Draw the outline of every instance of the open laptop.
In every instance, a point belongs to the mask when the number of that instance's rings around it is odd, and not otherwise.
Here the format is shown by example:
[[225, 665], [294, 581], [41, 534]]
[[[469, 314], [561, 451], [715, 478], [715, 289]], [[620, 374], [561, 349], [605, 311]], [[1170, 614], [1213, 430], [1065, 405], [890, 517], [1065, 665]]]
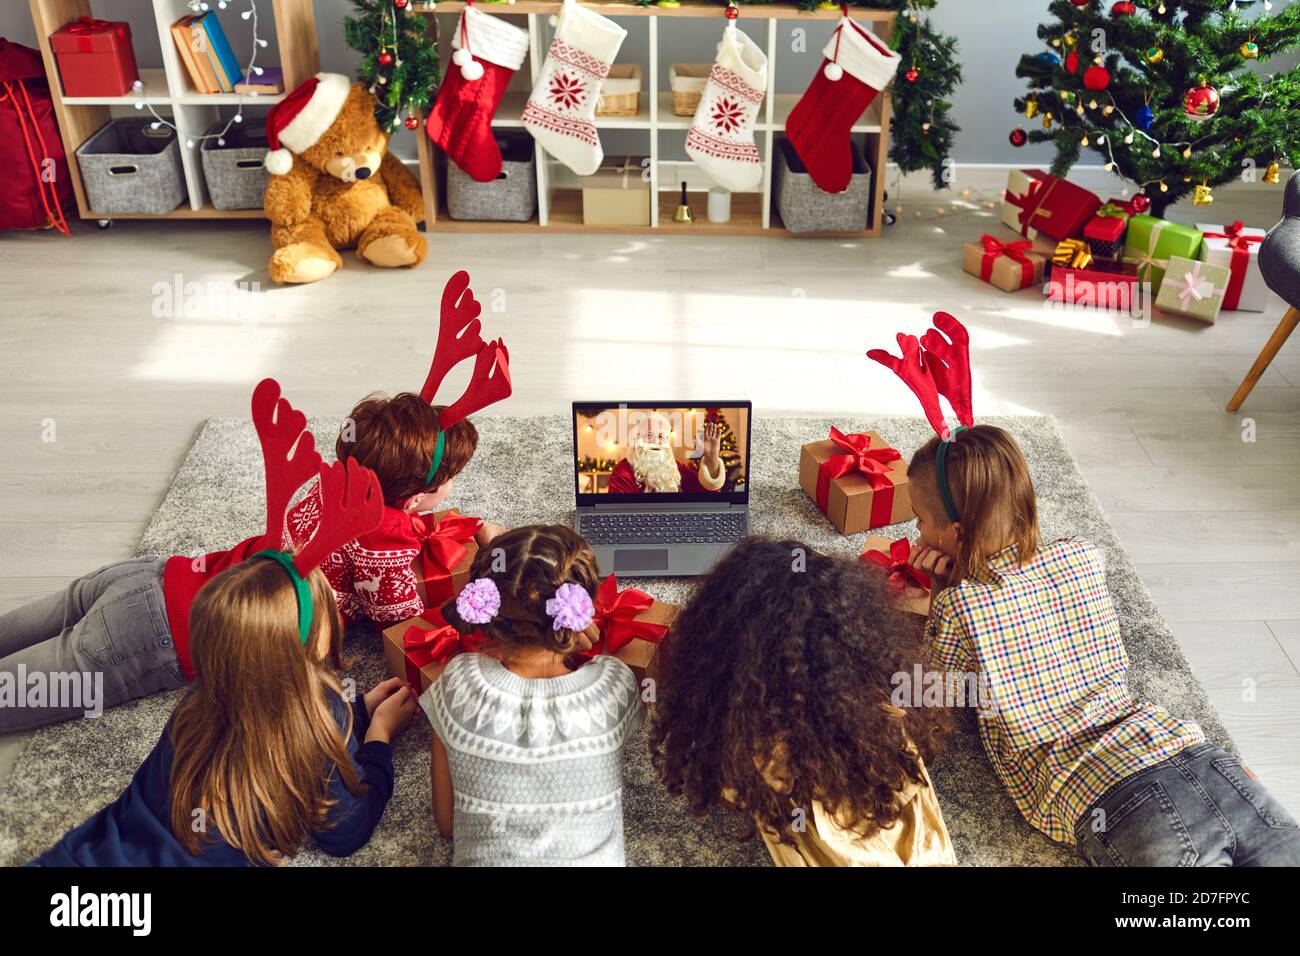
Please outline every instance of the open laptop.
[[699, 575], [748, 532], [751, 403], [746, 401], [691, 402], [574, 402], [573, 409], [576, 527], [595, 551], [601, 574], [617, 573], [621, 577]]

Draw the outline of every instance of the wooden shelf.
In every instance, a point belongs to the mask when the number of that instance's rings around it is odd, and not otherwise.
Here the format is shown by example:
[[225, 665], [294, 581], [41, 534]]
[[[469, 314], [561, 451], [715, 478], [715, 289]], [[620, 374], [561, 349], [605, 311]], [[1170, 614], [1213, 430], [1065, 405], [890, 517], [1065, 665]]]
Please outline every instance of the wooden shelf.
[[[641, 6], [631, 3], [590, 1], [582, 5], [610, 17], [643, 17], [725, 18], [722, 4], [684, 1], [680, 7]], [[807, 19], [834, 20], [840, 17], [839, 8], [802, 11], [796, 4], [773, 3], [769, 4], [748, 4], [740, 7], [740, 19], [766, 20], [773, 19]], [[517, 0], [513, 4], [479, 0], [479, 9], [496, 15], [538, 14], [547, 15], [558, 12], [563, 4], [557, 0]], [[860, 22], [892, 25], [897, 15], [895, 11], [851, 7], [851, 16]], [[417, 0], [412, 5], [412, 12], [432, 15], [461, 12], [466, 4], [460, 0], [444, 0], [431, 7]]]

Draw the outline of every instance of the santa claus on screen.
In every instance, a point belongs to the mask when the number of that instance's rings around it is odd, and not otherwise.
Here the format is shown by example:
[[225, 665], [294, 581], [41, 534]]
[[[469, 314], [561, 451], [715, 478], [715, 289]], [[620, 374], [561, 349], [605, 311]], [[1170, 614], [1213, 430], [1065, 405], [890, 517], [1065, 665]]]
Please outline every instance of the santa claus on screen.
[[706, 422], [696, 442], [696, 450], [702, 453], [696, 468], [675, 459], [672, 443], [672, 427], [667, 418], [659, 413], [652, 413], [645, 422], [634, 427], [629, 436], [627, 457], [619, 462], [612, 471], [607, 490], [610, 494], [718, 492], [723, 486], [727, 474], [720, 458], [721, 426], [716, 422]]

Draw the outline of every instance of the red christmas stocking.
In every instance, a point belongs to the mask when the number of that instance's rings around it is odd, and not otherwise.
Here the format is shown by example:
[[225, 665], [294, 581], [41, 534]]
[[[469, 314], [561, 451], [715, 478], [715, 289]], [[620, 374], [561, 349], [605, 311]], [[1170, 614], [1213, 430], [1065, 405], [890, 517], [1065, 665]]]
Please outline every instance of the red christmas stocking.
[[787, 119], [786, 132], [788, 139], [816, 185], [826, 192], [839, 193], [848, 187], [852, 173], [851, 129], [880, 91], [889, 83], [898, 67], [899, 57], [870, 32], [848, 17], [843, 17], [823, 51], [825, 60], [806, 91]]
[[523, 64], [528, 48], [528, 33], [512, 25], [467, 5], [463, 12], [452, 40], [454, 69], [449, 70], [426, 123], [427, 134], [464, 172], [483, 183], [495, 179], [502, 170], [502, 158], [491, 129], [491, 121], [513, 73]]

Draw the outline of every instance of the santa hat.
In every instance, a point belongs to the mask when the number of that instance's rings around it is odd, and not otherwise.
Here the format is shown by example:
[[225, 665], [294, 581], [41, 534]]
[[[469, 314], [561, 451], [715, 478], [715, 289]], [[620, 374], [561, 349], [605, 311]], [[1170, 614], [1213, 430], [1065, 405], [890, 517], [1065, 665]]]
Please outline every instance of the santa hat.
[[350, 92], [351, 84], [345, 75], [321, 72], [309, 79], [286, 96], [268, 115], [266, 129], [270, 150], [264, 159], [264, 166], [272, 175], [285, 175], [292, 169], [293, 154], [299, 154], [313, 146], [335, 122]]

